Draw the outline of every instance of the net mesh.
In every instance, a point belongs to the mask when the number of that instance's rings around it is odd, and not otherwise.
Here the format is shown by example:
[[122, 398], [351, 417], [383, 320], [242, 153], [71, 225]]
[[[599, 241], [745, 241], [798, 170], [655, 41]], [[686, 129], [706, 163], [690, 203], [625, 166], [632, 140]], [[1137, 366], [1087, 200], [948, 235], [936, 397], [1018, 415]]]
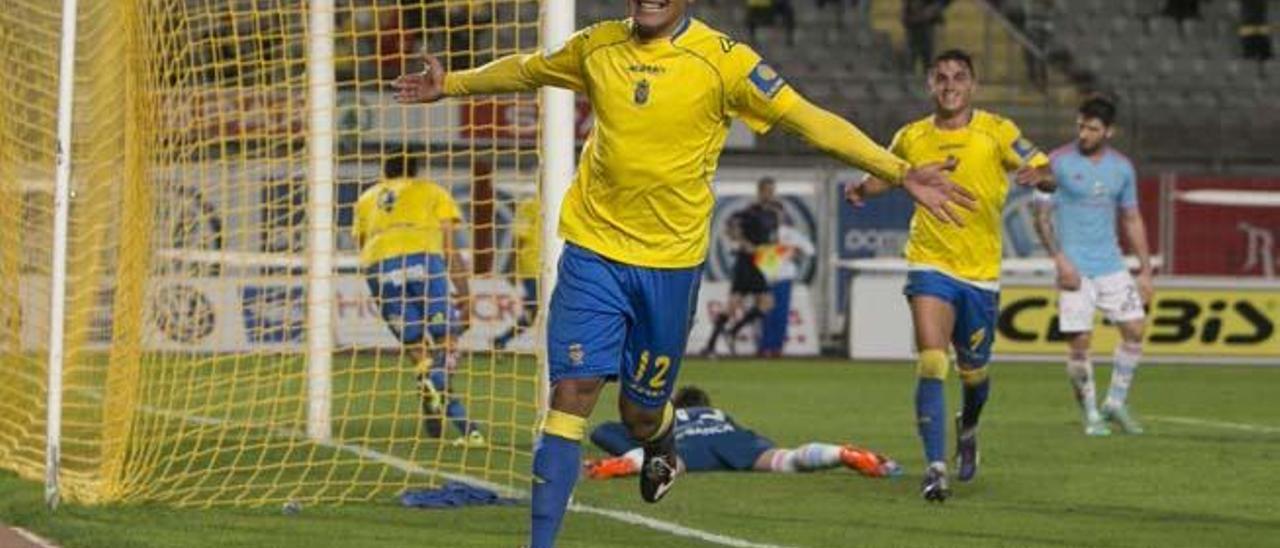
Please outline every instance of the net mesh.
[[[373, 498], [459, 476], [510, 486], [527, 479], [537, 405], [538, 375], [529, 332], [513, 327], [536, 306], [536, 272], [518, 268], [522, 254], [537, 254], [527, 211], [536, 211], [537, 115], [532, 94], [404, 108], [393, 103], [388, 83], [403, 72], [421, 70], [420, 51], [436, 53], [452, 69], [466, 68], [537, 44], [538, 3], [522, 0], [397, 2], [392, 0], [336, 0], [334, 46], [336, 116], [333, 295], [308, 296], [309, 144], [318, 129], [309, 128], [308, 4], [303, 0], [81, 0], [78, 17], [71, 215], [69, 228], [62, 480], [65, 497], [84, 502], [157, 500], [179, 505], [252, 505], [283, 501], [340, 502]], [[52, 236], [59, 6], [44, 0], [12, 0], [0, 14], [0, 214], [16, 225], [0, 232], [0, 353], [0, 465], [32, 478], [42, 478]], [[464, 212], [455, 242], [470, 258], [469, 330], [460, 336], [448, 394], [460, 401], [487, 443], [458, 445], [459, 432], [446, 426], [442, 439], [426, 431], [414, 359], [385, 326], [359, 267], [350, 228], [357, 196], [380, 179], [383, 161], [400, 155], [423, 162], [423, 175], [450, 191]], [[332, 310], [331, 439], [308, 437], [308, 299], [327, 300]]]

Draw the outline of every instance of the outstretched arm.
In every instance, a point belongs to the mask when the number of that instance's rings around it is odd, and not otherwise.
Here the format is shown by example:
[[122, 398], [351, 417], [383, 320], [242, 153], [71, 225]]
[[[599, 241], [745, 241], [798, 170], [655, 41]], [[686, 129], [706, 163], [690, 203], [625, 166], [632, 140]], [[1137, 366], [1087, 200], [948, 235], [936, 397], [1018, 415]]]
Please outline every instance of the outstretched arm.
[[476, 69], [448, 73], [436, 57], [429, 55], [424, 56], [425, 68], [421, 73], [403, 75], [393, 82], [396, 100], [402, 103], [432, 103], [444, 97], [531, 91], [543, 86], [560, 87], [580, 92], [585, 90], [578, 57], [587, 35], [578, 32], [561, 48], [543, 53], [517, 54], [505, 56]]
[[858, 128], [848, 121], [801, 98], [777, 121], [782, 128], [804, 139], [815, 148], [836, 158], [845, 163], [859, 168], [876, 177], [893, 184], [900, 184], [911, 167], [906, 161], [896, 156], [876, 143]]
[[779, 120], [779, 124], [786, 130], [803, 138], [816, 148], [848, 164], [862, 169], [884, 184], [876, 183], [877, 190], [886, 190], [889, 185], [902, 186], [918, 203], [941, 221], [959, 223], [959, 219], [948, 206], [954, 204], [967, 209], [974, 208], [974, 196], [951, 181], [945, 173], [955, 166], [951, 163], [941, 163], [914, 167], [876, 143], [850, 122], [816, 106], [801, 97]]

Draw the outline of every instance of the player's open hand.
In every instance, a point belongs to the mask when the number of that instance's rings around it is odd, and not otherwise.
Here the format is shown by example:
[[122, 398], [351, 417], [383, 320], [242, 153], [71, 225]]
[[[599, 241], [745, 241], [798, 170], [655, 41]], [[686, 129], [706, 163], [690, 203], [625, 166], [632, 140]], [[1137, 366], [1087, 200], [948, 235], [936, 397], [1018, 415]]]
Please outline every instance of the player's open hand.
[[867, 189], [869, 181], [864, 179], [859, 181], [851, 181], [844, 184], [843, 190], [846, 201], [854, 207], [860, 207], [864, 206], [868, 195]]
[[395, 91], [395, 99], [401, 103], [432, 103], [444, 97], [444, 83], [445, 71], [442, 64], [434, 55], [424, 55], [425, 67], [422, 72], [402, 75], [393, 82], [392, 86]]
[[962, 220], [952, 206], [956, 206], [968, 210], [973, 210], [976, 206], [976, 197], [969, 191], [953, 182], [948, 174], [956, 169], [958, 161], [953, 156], [945, 161], [920, 166], [908, 170], [903, 180], [903, 188], [919, 205], [940, 221], [963, 226]]
[[1015, 172], [1014, 177], [1015, 183], [1021, 186], [1034, 187], [1044, 191], [1049, 192], [1054, 189], [1052, 173], [1047, 167], [1034, 168], [1028, 166], [1024, 166]]
[[1081, 283], [1081, 279], [1078, 269], [1064, 255], [1060, 254], [1055, 257], [1055, 265], [1057, 274], [1056, 281], [1058, 288], [1065, 291], [1074, 291], [1080, 289]]
[[1144, 270], [1139, 273], [1136, 280], [1138, 291], [1144, 305], [1148, 305], [1152, 304], [1154, 296], [1154, 286], [1152, 274], [1151, 270]]

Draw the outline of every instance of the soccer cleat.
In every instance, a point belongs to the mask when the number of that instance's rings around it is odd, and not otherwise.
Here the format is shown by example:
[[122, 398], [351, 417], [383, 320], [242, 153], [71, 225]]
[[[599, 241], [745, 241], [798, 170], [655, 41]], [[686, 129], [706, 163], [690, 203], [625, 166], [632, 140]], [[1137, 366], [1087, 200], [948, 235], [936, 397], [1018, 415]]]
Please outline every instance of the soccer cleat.
[[1105, 422], [1100, 417], [1096, 416], [1094, 417], [1086, 417], [1085, 422], [1084, 431], [1087, 436], [1096, 437], [1103, 437], [1111, 435], [1111, 431]]
[[423, 415], [424, 425], [429, 437], [439, 438], [444, 435], [443, 423], [445, 412], [445, 395], [435, 387], [427, 374], [419, 374], [417, 378], [421, 401], [421, 411]]
[[589, 461], [584, 464], [585, 473], [588, 478], [598, 480], [602, 480], [633, 475], [638, 471], [632, 461], [623, 457], [613, 457], [593, 461]]
[[487, 440], [479, 430], [472, 430], [470, 433], [462, 437], [454, 439], [450, 444], [455, 447], [478, 448], [482, 448], [487, 447]]
[[1137, 435], [1144, 433], [1144, 429], [1129, 413], [1126, 406], [1104, 406], [1101, 413], [1104, 420], [1114, 423], [1125, 433]]
[[658, 441], [643, 445], [644, 456], [640, 473], [640, 491], [643, 500], [650, 503], [655, 503], [662, 499], [674, 484], [678, 470], [678, 461], [674, 431], [674, 424]]
[[945, 465], [939, 461], [930, 465], [926, 470], [921, 486], [921, 494], [926, 501], [942, 503], [949, 497], [951, 493]]
[[861, 475], [868, 477], [894, 477], [902, 475], [902, 469], [895, 461], [883, 455], [851, 445], [845, 445], [840, 448], [840, 459], [845, 466], [856, 471]]
[[955, 418], [956, 442], [956, 458], [958, 471], [957, 479], [962, 482], [971, 481], [976, 475], [980, 458], [977, 441], [977, 427], [963, 428], [961, 424], [961, 417], [958, 413]]

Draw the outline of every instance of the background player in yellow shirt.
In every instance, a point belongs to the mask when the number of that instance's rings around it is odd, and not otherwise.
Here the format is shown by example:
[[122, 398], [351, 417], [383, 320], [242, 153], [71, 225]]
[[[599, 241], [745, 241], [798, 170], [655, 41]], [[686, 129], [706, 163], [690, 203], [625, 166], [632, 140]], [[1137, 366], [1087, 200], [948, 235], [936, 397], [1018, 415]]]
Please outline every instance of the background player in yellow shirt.
[[620, 413], [633, 438], [641, 442], [645, 456], [639, 480], [642, 498], [655, 503], [673, 485], [677, 461], [670, 399], [684, 351], [708, 244], [714, 172], [733, 117], [762, 133], [777, 125], [808, 140], [813, 146], [890, 182], [902, 185], [930, 211], [947, 216], [946, 203], [965, 199], [965, 193], [947, 179], [940, 165], [913, 168], [872, 141], [850, 123], [805, 101], [751, 49], [687, 16], [689, 0], [628, 0], [631, 19], [604, 22], [577, 32], [564, 44], [542, 53], [507, 56], [476, 70], [445, 73], [438, 60], [428, 56], [425, 72], [397, 79], [398, 99], [403, 102], [432, 102], [447, 96], [528, 91], [544, 86], [564, 87], [588, 96], [596, 120], [560, 214], [559, 233], [567, 240], [548, 314], [547, 350], [552, 388], [550, 407], [534, 454], [531, 541], [533, 548], [552, 546], [579, 471], [587, 421], [606, 380], [621, 380]]
[[[461, 220], [461, 211], [448, 191], [431, 181], [417, 178], [418, 164], [401, 153], [384, 161], [384, 179], [363, 193], [356, 204], [352, 231], [360, 250], [360, 260], [371, 292], [388, 327], [416, 361], [418, 382], [422, 393], [426, 429], [431, 437], [443, 436], [443, 417], [447, 417], [463, 435], [459, 443], [476, 446], [485, 445], [484, 437], [475, 424], [468, 421], [463, 403], [449, 394], [449, 375], [454, 367], [453, 342], [465, 327], [469, 293], [466, 261], [454, 244], [455, 223]], [[450, 302], [450, 281], [453, 285], [455, 303]]]
[[515, 251], [514, 277], [522, 292], [522, 307], [515, 326], [494, 338], [494, 348], [504, 349], [512, 339], [534, 324], [539, 306], [538, 279], [541, 263], [541, 206], [539, 198], [535, 195], [520, 200], [517, 204], [512, 227]]
[[[928, 72], [928, 87], [934, 103], [934, 114], [900, 128], [891, 145], [891, 151], [914, 165], [945, 161], [954, 167], [953, 179], [977, 197], [977, 208], [957, 213], [959, 223], [947, 224], [919, 211], [913, 215], [905, 254], [910, 268], [904, 293], [909, 299], [918, 351], [916, 405], [917, 421], [928, 465], [921, 489], [924, 499], [941, 502], [950, 494], [944, 455], [946, 405], [942, 387], [950, 366], [947, 347], [953, 346], [963, 387], [963, 408], [956, 418], [958, 479], [969, 482], [977, 472], [977, 423], [991, 387], [986, 368], [995, 331], [1002, 252], [1001, 216], [1009, 186], [1009, 172], [1015, 172], [1014, 182], [1051, 192], [1055, 187], [1047, 156], [1025, 139], [1012, 121], [974, 107], [970, 104], [978, 83], [970, 55], [953, 49], [936, 56]], [[856, 206], [866, 197], [888, 190], [888, 185], [873, 176], [846, 189], [846, 195]]]

